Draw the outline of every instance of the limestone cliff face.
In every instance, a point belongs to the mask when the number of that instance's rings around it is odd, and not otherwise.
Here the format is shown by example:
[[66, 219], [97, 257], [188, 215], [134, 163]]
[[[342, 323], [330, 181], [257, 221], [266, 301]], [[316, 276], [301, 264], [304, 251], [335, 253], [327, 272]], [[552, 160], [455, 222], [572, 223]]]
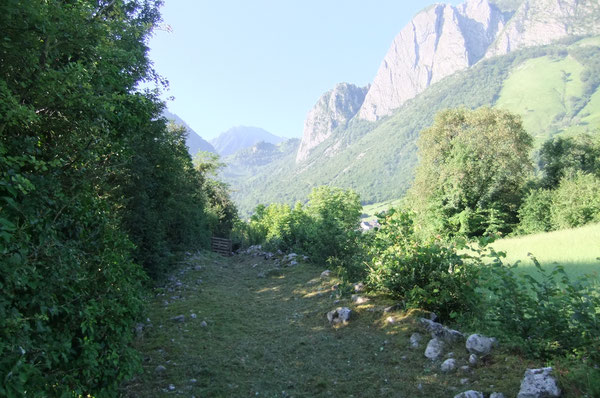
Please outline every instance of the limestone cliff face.
[[547, 44], [570, 35], [600, 34], [600, 3], [596, 0], [524, 0], [495, 42], [486, 53], [486, 57], [505, 54], [518, 49], [533, 46]]
[[363, 103], [368, 87], [361, 88], [351, 84], [345, 83], [340, 83], [333, 89], [323, 95], [309, 112], [305, 120], [302, 140], [296, 158], [296, 162], [300, 162], [306, 159], [312, 149], [330, 137], [334, 129], [341, 125], [345, 125], [350, 119], [354, 117]]
[[372, 85], [358, 114], [360, 118], [374, 121], [381, 117], [389, 114], [405, 102], [422, 92], [432, 84], [453, 73], [471, 66], [484, 56], [488, 48], [496, 39], [498, 35], [504, 28], [504, 14], [487, 0], [469, 0], [464, 4], [457, 6], [438, 4], [432, 6], [419, 13], [397, 36], [382, 63]]

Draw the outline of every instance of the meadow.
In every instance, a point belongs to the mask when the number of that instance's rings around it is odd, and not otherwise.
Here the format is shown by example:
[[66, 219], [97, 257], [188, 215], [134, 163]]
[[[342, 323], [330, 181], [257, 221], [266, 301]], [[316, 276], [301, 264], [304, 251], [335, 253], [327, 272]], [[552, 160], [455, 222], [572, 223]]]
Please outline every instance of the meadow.
[[558, 265], [562, 265], [570, 276], [576, 277], [586, 275], [593, 275], [597, 279], [600, 274], [600, 224], [593, 224], [577, 228], [549, 232], [517, 237], [509, 237], [496, 241], [491, 245], [494, 250], [506, 253], [505, 263], [513, 263], [520, 261], [520, 268], [526, 272], [534, 272], [534, 263], [530, 256], [530, 252], [544, 268], [551, 269]]

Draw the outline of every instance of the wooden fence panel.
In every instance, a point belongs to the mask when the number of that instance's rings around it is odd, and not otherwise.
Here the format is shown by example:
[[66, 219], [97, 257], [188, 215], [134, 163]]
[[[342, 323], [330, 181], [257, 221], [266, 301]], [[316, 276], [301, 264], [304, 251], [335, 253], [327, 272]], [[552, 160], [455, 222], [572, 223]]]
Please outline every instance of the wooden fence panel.
[[230, 256], [232, 253], [232, 242], [230, 239], [218, 238], [215, 237], [211, 238], [211, 249], [212, 251], [223, 255]]

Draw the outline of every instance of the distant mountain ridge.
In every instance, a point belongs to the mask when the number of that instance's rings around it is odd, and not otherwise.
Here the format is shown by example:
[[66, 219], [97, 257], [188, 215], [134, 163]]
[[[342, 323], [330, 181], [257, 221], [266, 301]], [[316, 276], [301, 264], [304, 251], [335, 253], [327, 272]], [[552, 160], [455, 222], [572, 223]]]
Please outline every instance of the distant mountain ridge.
[[[396, 37], [373, 83], [360, 103], [365, 90], [348, 83], [339, 84], [321, 97], [307, 115], [303, 136], [297, 152], [274, 157], [271, 162], [262, 162], [266, 157], [258, 152], [262, 160], [252, 159], [254, 153], [246, 153], [246, 162], [255, 166], [244, 178], [231, 181], [235, 199], [243, 212], [248, 212], [258, 204], [276, 201], [289, 203], [305, 198], [313, 186], [332, 185], [356, 190], [367, 204], [400, 198], [411, 183], [416, 160], [416, 141], [419, 131], [428, 127], [439, 110], [462, 106], [473, 108], [483, 106], [501, 107], [521, 115], [528, 130], [536, 139], [537, 144], [557, 134], [600, 131], [600, 35], [600, 10], [597, 0], [470, 0], [459, 6], [436, 4], [425, 9]], [[545, 26], [532, 10], [543, 11]], [[369, 105], [368, 118], [360, 113]]]
[[189, 152], [192, 157], [200, 151], [205, 151], [215, 153], [217, 153], [216, 149], [207, 141], [205, 140], [198, 134], [182, 119], [177, 115], [165, 109], [163, 112], [163, 116], [168, 120], [172, 121], [176, 124], [184, 127], [187, 131], [188, 135], [186, 138], [186, 143]]
[[278, 144], [286, 140], [284, 138], [277, 136], [261, 128], [244, 126], [236, 126], [222, 133], [217, 137], [209, 141], [210, 142], [218, 154], [224, 157], [225, 156], [231, 155], [242, 149], [250, 147], [260, 142], [264, 142], [272, 144]]

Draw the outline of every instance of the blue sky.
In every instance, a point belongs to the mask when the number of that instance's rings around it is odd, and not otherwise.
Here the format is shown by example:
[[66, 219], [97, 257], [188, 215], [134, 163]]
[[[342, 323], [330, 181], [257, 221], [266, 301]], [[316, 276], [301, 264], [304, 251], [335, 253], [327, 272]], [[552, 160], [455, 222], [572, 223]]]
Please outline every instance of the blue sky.
[[187, 122], [203, 138], [210, 139], [231, 127], [241, 125], [261, 127], [274, 134], [287, 137], [301, 137], [305, 115], [322, 94], [341, 81], [364, 86], [372, 81], [393, 39], [418, 11], [433, 3], [428, 1], [378, 0], [252, 0], [166, 0], [162, 10], [164, 24], [171, 28], [157, 30], [149, 42], [150, 56], [158, 73], [167, 79], [170, 87], [164, 97], [175, 97], [168, 103], [168, 108]]

